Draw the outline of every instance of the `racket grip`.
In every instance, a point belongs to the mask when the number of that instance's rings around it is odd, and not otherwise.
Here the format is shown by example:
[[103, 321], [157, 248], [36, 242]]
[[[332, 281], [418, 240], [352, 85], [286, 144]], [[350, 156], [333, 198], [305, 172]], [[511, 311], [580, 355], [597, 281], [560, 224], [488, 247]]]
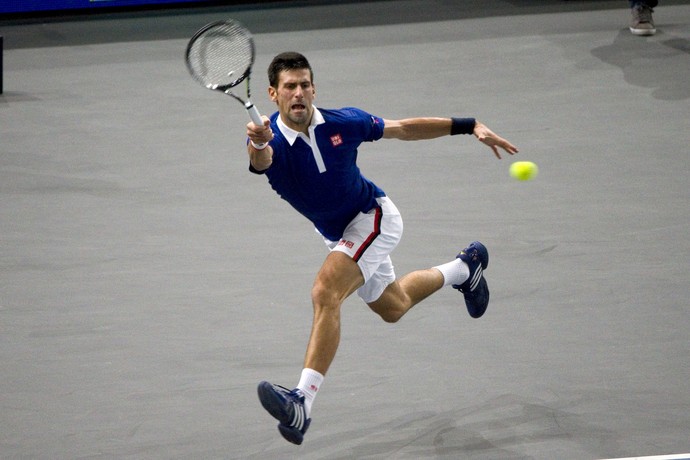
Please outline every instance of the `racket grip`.
[[249, 101], [245, 103], [245, 107], [252, 121], [257, 125], [263, 125], [263, 121], [259, 112], [257, 108], [253, 104], [253, 103]]

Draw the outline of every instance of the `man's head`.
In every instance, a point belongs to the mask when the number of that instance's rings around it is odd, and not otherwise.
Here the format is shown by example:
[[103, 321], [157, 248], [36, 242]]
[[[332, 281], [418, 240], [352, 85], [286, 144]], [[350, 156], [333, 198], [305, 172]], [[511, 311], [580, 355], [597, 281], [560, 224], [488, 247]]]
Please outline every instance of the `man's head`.
[[268, 67], [268, 75], [270, 86], [268, 90], [270, 98], [277, 103], [281, 118], [287, 126], [297, 131], [306, 132], [311, 120], [313, 112], [313, 100], [315, 96], [315, 89], [313, 85], [313, 72], [309, 63], [303, 55], [295, 52], [285, 52], [276, 56]]
[[268, 76], [270, 87], [278, 88], [279, 76], [282, 71], [307, 69], [309, 72], [311, 81], [313, 84], [313, 71], [306, 57], [299, 53], [295, 52], [284, 52], [274, 57], [268, 68]]

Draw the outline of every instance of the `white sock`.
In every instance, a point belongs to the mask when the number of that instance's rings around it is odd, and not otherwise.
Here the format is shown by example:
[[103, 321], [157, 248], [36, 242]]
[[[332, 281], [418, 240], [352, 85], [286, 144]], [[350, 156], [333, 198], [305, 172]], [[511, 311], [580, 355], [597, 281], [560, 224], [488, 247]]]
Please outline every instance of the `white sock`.
[[305, 407], [307, 418], [310, 416], [312, 405], [318, 391], [324, 380], [324, 376], [320, 373], [312, 369], [304, 368], [301, 374], [300, 380], [296, 388], [300, 390], [304, 394], [305, 400]]
[[435, 267], [444, 275], [444, 286], [451, 285], [458, 285], [464, 283], [469, 277], [469, 267], [465, 262], [458, 258], [457, 258], [452, 261]]

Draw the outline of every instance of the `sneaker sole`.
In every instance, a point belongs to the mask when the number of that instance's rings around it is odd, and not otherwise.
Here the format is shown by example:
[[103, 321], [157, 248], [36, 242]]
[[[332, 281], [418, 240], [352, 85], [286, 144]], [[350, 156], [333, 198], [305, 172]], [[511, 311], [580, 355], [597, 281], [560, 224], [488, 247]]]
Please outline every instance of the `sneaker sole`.
[[469, 314], [472, 318], [477, 319], [483, 316], [487, 309], [490, 298], [490, 293], [488, 288], [488, 284], [485, 278], [483, 276], [477, 288], [480, 291], [485, 292], [485, 301], [481, 305], [471, 304], [465, 296], [465, 302], [467, 310]]
[[630, 28], [630, 32], [634, 35], [639, 36], [650, 36], [655, 35], [656, 31], [656, 29], [638, 29]]
[[[281, 423], [278, 425], [278, 429], [282, 436], [288, 441], [292, 443], [297, 445], [301, 445], [305, 436], [297, 429], [293, 427], [290, 427]], [[308, 429], [311, 419], [308, 419], [305, 423], [304, 432]]]

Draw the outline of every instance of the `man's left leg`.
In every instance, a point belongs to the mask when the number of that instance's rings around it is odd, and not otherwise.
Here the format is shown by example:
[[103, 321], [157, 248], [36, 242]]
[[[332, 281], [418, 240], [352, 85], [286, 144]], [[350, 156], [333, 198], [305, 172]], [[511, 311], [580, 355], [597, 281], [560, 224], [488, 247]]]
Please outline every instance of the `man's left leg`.
[[480, 318], [484, 313], [488, 305], [489, 297], [488, 287], [482, 271], [488, 267], [488, 252], [482, 243], [474, 242], [461, 251], [454, 260], [432, 268], [414, 271], [397, 280], [390, 283], [376, 300], [367, 302], [370, 308], [388, 322], [396, 322], [415, 305], [443, 287], [449, 285], [463, 293], [466, 306], [469, 313], [473, 318]]
[[393, 282], [387, 286], [381, 295], [377, 300], [368, 303], [369, 307], [376, 313], [379, 314], [384, 321], [392, 323], [396, 322], [410, 310], [414, 306], [444, 286], [444, 277], [440, 270], [436, 268], [414, 271]]

